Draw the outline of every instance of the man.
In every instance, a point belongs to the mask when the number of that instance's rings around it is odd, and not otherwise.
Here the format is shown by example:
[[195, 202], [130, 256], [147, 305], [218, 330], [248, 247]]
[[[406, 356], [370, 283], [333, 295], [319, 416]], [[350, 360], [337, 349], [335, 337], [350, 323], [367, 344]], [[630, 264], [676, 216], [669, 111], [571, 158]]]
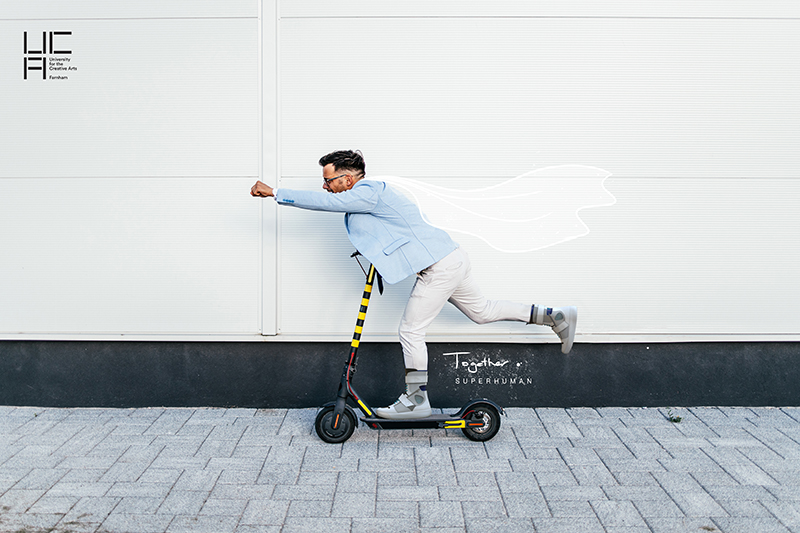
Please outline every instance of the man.
[[398, 330], [406, 369], [406, 391], [389, 407], [376, 409], [377, 415], [384, 418], [405, 419], [430, 416], [431, 410], [427, 392], [427, 374], [428, 356], [424, 333], [448, 300], [473, 321], [480, 324], [504, 320], [551, 326], [561, 339], [563, 353], [568, 354], [573, 344], [577, 317], [577, 307], [554, 308], [488, 299], [483, 296], [471, 274], [469, 258], [445, 232], [425, 222], [417, 206], [383, 182], [365, 179], [365, 163], [360, 151], [337, 151], [324, 156], [318, 161], [323, 171], [323, 189], [328, 193], [272, 188], [259, 181], [251, 188], [251, 195], [257, 197], [274, 197], [279, 204], [313, 210], [343, 212], [346, 230], [352, 243], [376, 268], [387, 283], [393, 284], [415, 274], [416, 280]]

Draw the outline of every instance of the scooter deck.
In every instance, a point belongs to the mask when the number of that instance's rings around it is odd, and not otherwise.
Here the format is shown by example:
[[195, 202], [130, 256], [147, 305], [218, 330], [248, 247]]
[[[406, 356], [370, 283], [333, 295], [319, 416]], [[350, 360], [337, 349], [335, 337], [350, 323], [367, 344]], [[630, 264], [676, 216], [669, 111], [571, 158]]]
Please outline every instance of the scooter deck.
[[398, 419], [388, 419], [376, 417], [362, 417], [361, 420], [373, 429], [462, 429], [468, 427], [479, 428], [484, 425], [483, 420], [466, 420], [456, 415], [434, 414], [428, 417], [397, 420]]

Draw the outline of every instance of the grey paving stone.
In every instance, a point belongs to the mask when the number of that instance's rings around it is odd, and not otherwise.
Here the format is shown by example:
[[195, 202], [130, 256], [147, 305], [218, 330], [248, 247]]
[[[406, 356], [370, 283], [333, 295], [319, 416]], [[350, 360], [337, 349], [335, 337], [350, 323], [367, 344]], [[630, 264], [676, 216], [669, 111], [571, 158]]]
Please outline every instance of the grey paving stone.
[[164, 501], [164, 498], [144, 497], [124, 497], [112, 511], [112, 513], [121, 514], [132, 514], [136, 515], [143, 514], [154, 514]]
[[387, 461], [379, 459], [358, 459], [358, 471], [371, 472], [415, 472], [415, 465], [413, 457], [408, 459]]
[[533, 472], [539, 486], [575, 486], [579, 483], [577, 481], [571, 472]]
[[42, 497], [46, 491], [42, 489], [13, 489], [7, 491], [0, 496], [0, 508], [5, 513], [24, 513]]
[[653, 436], [643, 428], [639, 427], [629, 427], [613, 427], [612, 429], [622, 443], [629, 447], [633, 444], [646, 444], [653, 445], [657, 443]]
[[3, 513], [0, 517], [0, 525], [4, 530], [16, 533], [28, 533], [32, 530], [36, 533], [43, 531], [52, 531], [55, 527], [62, 519], [63, 515], [59, 514], [38, 514], [26, 513], [22, 514], [10, 513]]
[[571, 422], [572, 418], [569, 414], [566, 409], [560, 408], [535, 408], [534, 410], [536, 415], [543, 423], [552, 422]]
[[496, 476], [498, 486], [503, 493], [522, 492], [539, 492], [539, 486], [536, 477], [533, 473], [521, 472], [498, 472]]
[[664, 469], [670, 472], [707, 472], [724, 473], [724, 470], [719, 463], [707, 457], [679, 457], [671, 459], [658, 458], [658, 463], [662, 465]]
[[112, 483], [103, 483], [99, 482], [93, 483], [88, 482], [80, 483], [67, 483], [63, 481], [58, 481], [47, 493], [48, 496], [66, 496], [78, 498], [86, 496], [91, 496], [98, 497], [103, 496], [112, 488]]
[[466, 487], [497, 487], [496, 475], [491, 472], [458, 472], [456, 475], [459, 486]]
[[37, 468], [32, 470], [14, 485], [14, 490], [48, 490], [67, 474], [67, 470], [61, 469], [54, 470]]
[[627, 485], [625, 486], [604, 486], [603, 489], [609, 500], [670, 500], [669, 496], [659, 485], [633, 486]]
[[172, 487], [171, 483], [141, 483], [117, 482], [111, 487], [105, 495], [109, 497], [138, 497], [165, 498], [169, 493]]
[[417, 485], [417, 477], [415, 471], [411, 471], [407, 472], [377, 472], [377, 482], [378, 486], [407, 485]]
[[541, 494], [535, 494], [512, 493], [503, 495], [503, 499], [508, 516], [514, 518], [537, 517], [547, 517], [551, 516], [547, 503]]
[[152, 514], [144, 515], [138, 515], [112, 514], [102, 523], [101, 528], [116, 533], [165, 533], [174, 517], [170, 515], [156, 515]]
[[760, 503], [783, 524], [794, 530], [800, 530], [800, 503], [795, 501], [761, 501]]
[[134, 482], [138, 480], [147, 469], [149, 465], [148, 463], [116, 463], [106, 471], [104, 475], [100, 479], [100, 481], [106, 483], [129, 482]]
[[545, 421], [544, 423], [548, 436], [552, 438], [560, 438], [579, 439], [583, 437], [577, 425], [573, 421], [565, 422], [549, 422]]
[[260, 468], [256, 469], [250, 470], [222, 470], [217, 481], [217, 485], [223, 484], [234, 485], [238, 485], [247, 484], [251, 485], [256, 483], [260, 472]]
[[608, 469], [612, 474], [616, 474], [618, 472], [647, 472], [651, 473], [658, 472], [665, 472], [668, 470], [659, 461], [659, 459], [646, 459], [620, 460], [614, 459], [604, 461], [604, 463]]
[[544, 442], [550, 437], [542, 424], [541, 426], [520, 426], [509, 428], [505, 428], [502, 430], [511, 429], [515, 436], [519, 441], [528, 443], [529, 445], [534, 446], [533, 442], [528, 442], [532, 439], [538, 439], [538, 442]]
[[517, 458], [525, 458], [524, 452], [515, 440], [513, 443], [501, 443], [487, 442], [485, 446], [489, 459], [495, 460]]
[[272, 500], [321, 500], [330, 501], [334, 495], [335, 487], [328, 485], [276, 485], [272, 496]]
[[594, 409], [602, 418], [623, 419], [628, 419], [632, 418], [632, 416], [628, 409], [624, 408], [616, 407], [602, 407]]
[[[451, 487], [439, 486], [439, 499], [442, 501], [458, 501], [462, 502], [485, 501], [501, 501], [501, 494], [496, 486], [457, 487]], [[539, 489], [532, 489], [538, 491]]]
[[603, 527], [596, 517], [560, 518], [561, 517], [543, 518], [535, 518], [534, 516], [533, 520], [537, 533], [572, 533], [579, 531], [582, 533], [605, 533]]
[[466, 521], [466, 532], [471, 533], [523, 533], [535, 531], [531, 519], [523, 518], [497, 518], [493, 519], [481, 518], [468, 518]]
[[338, 517], [375, 517], [376, 498], [375, 495], [368, 493], [357, 493], [337, 492], [333, 500], [333, 504], [331, 516]]
[[209, 462], [209, 458], [203, 457], [181, 456], [172, 456], [160, 454], [153, 462], [148, 465], [148, 468], [158, 468], [193, 469], [203, 469]]
[[541, 489], [544, 496], [548, 501], [555, 500], [583, 500], [587, 501], [598, 500], [603, 500], [607, 499], [602, 489], [598, 486], [581, 486], [573, 487], [551, 486], [542, 486]]
[[720, 518], [714, 518], [714, 522], [718, 525], [720, 529], [726, 533], [751, 533], [756, 532], [783, 533], [788, 533], [791, 531], [774, 518], [752, 518], [738, 517]]
[[47, 493], [30, 507], [27, 512], [34, 514], [58, 514], [63, 515], [69, 512], [79, 499], [75, 497], [55, 496], [50, 496]]
[[205, 469], [200, 470], [184, 470], [180, 477], [173, 487], [174, 491], [204, 491], [209, 492], [213, 489], [220, 474], [220, 471]]
[[377, 489], [377, 479], [378, 473], [374, 472], [339, 472], [336, 487], [337, 494], [341, 492], [351, 492], [376, 493]]
[[701, 485], [691, 476], [687, 473], [681, 472], [654, 472], [653, 475], [662, 487], [671, 495], [689, 492], [703, 492]]
[[619, 485], [636, 487], [657, 486], [658, 483], [649, 471], [642, 472], [636, 471], [614, 471], [612, 472]]
[[181, 476], [184, 470], [177, 469], [155, 468], [147, 468], [138, 479], [142, 483], [157, 483], [174, 484]]
[[295, 500], [290, 502], [289, 508], [287, 513], [287, 517], [327, 517], [331, 516], [332, 502], [327, 500]]
[[337, 481], [339, 473], [335, 472], [305, 471], [301, 471], [297, 481], [297, 485], [335, 485]]
[[62, 522], [78, 522], [93, 523], [98, 525], [104, 521], [121, 501], [119, 498], [97, 497], [84, 497], [77, 502], [64, 517]]
[[760, 486], [732, 486], [724, 485], [722, 486], [711, 485], [703, 487], [713, 498], [723, 500], [747, 500], [770, 501], [776, 501], [776, 497], [764, 487]]
[[616, 480], [609, 470], [603, 465], [587, 466], [581, 465], [571, 466], [572, 473], [580, 486], [614, 485], [617, 483]]
[[514, 472], [554, 472], [571, 473], [570, 469], [562, 459], [511, 459], [510, 463]]
[[195, 454], [195, 456], [202, 457], [231, 457], [237, 445], [236, 441], [232, 440], [208, 440], [207, 438], [199, 448]]
[[734, 500], [714, 499], [731, 517], [738, 517], [761, 518], [768, 517], [772, 519], [773, 515], [760, 501], [744, 500]]
[[582, 517], [586, 518], [591, 517], [596, 517], [597, 515], [590, 502], [582, 500], [578, 501], [568, 501], [556, 500], [554, 501], [549, 501], [548, 504], [553, 517], [565, 518], [570, 517]]
[[596, 501], [591, 503], [602, 525], [606, 527], [648, 527], [634, 506], [630, 501]]
[[226, 499], [266, 500], [271, 498], [274, 492], [275, 485], [265, 485], [259, 484], [255, 485], [249, 484], [244, 485], [230, 484], [221, 485], [217, 483], [209, 498]]
[[281, 463], [277, 464], [265, 463], [261, 470], [257, 480], [257, 484], [268, 484], [275, 485], [279, 484], [286, 485], [295, 483], [299, 477], [300, 473], [300, 464], [285, 464]]
[[455, 471], [450, 467], [444, 468], [417, 466], [416, 473], [417, 484], [421, 486], [454, 486], [458, 485], [458, 482]]
[[348, 533], [351, 529], [351, 518], [340, 518], [336, 517], [322, 518], [300, 517], [287, 517], [281, 530], [282, 533], [306, 533], [310, 532], [321, 533]]
[[375, 517], [394, 518], [412, 518], [418, 521], [419, 515], [419, 504], [415, 501], [377, 501], [375, 507]]
[[419, 505], [420, 520], [420, 524], [422, 528], [449, 527], [464, 528], [464, 518], [462, 510], [461, 503], [457, 501], [421, 501]]
[[377, 493], [378, 501], [439, 501], [438, 491], [436, 487], [402, 486], [391, 486], [383, 487], [379, 486]]
[[175, 516], [180, 515], [188, 515], [193, 516], [198, 514], [209, 496], [209, 492], [185, 491], [172, 490], [164, 500], [162, 504], [157, 511], [158, 514], [167, 514]]
[[304, 471], [328, 472], [359, 471], [359, 460], [355, 458], [342, 458], [328, 459], [318, 458], [312, 459], [306, 458], [303, 462], [301, 468]]
[[282, 526], [287, 513], [290, 501], [262, 500], [250, 500], [247, 505], [240, 521], [240, 525], [248, 525], [267, 526], [271, 525]]
[[232, 533], [237, 529], [238, 518], [232, 517], [209, 516], [189, 517], [183, 517], [179, 516], [172, 521], [167, 529], [167, 533]]
[[243, 499], [226, 499], [208, 498], [205, 502], [199, 514], [202, 516], [225, 516], [240, 517], [243, 513], [249, 500]]
[[465, 519], [480, 519], [494, 517], [507, 517], [504, 501], [500, 500], [497, 501], [474, 501], [462, 502], [462, 512]]
[[351, 533], [383, 533], [387, 532], [408, 533], [414, 533], [419, 531], [419, 523], [417, 519], [401, 518], [359, 518], [357, 517], [352, 519]]
[[599, 466], [603, 464], [601, 459], [593, 449], [581, 448], [559, 448], [559, 451], [565, 463], [569, 466]]
[[692, 471], [691, 475], [699, 484], [705, 488], [709, 486], [739, 486], [740, 482], [724, 470], [720, 469], [719, 471]]
[[688, 491], [670, 494], [672, 498], [685, 515], [696, 517], [724, 517], [729, 515], [706, 491], [696, 492]]
[[641, 516], [652, 525], [651, 518], [671, 518], [684, 517], [685, 515], [675, 503], [672, 499], [632, 499], [631, 501]]

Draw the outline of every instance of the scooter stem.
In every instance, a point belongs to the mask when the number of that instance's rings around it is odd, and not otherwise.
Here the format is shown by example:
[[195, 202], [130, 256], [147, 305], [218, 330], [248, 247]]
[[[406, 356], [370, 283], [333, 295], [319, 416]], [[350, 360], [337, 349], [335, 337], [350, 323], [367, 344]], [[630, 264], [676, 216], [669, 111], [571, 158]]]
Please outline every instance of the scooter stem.
[[[359, 312], [357, 319], [348, 360], [345, 366], [340, 383], [333, 415], [334, 415], [333, 429], [338, 429], [339, 422], [345, 409], [346, 401], [350, 391], [349, 381], [351, 371], [355, 365], [357, 353], [360, 342], [362, 331], [376, 275], [378, 275], [374, 265], [371, 264], [368, 272]], [[360, 399], [356, 398], [359, 403], [361, 403]]]

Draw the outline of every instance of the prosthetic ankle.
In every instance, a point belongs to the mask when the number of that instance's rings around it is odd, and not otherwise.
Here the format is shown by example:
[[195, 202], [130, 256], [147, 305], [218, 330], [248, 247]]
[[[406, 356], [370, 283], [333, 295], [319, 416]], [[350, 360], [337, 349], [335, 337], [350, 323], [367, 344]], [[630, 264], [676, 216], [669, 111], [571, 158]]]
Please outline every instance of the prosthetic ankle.
[[577, 315], [577, 308], [573, 306], [558, 308], [548, 308], [534, 304], [531, 308], [531, 312], [529, 324], [533, 324], [550, 326], [559, 337], [562, 343], [562, 353], [567, 354], [571, 351], [576, 329]]
[[408, 370], [405, 377], [406, 385], [406, 392], [400, 396], [396, 402], [389, 407], [376, 409], [376, 414], [380, 417], [390, 419], [400, 419], [421, 418], [430, 416], [431, 410], [427, 392], [427, 371]]

